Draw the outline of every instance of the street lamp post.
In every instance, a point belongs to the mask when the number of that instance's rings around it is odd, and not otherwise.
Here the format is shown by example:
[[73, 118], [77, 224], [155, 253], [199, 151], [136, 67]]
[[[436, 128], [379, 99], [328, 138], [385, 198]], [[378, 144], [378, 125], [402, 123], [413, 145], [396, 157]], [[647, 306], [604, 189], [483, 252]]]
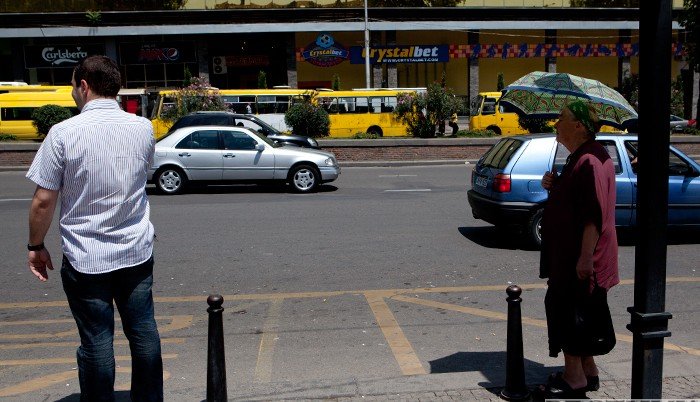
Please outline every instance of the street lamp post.
[[370, 43], [368, 25], [368, 10], [367, 1], [369, 0], [364, 0], [364, 38], [365, 60], [365, 70], [366, 84], [366, 88], [371, 88], [370, 75]]

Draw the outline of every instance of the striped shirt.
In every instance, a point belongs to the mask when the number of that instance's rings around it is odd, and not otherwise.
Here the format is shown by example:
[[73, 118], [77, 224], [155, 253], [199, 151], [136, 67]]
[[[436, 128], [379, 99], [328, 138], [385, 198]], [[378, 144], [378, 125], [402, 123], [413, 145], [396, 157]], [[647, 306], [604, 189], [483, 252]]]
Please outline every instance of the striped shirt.
[[153, 160], [155, 142], [151, 122], [144, 118], [122, 111], [115, 100], [102, 98], [90, 101], [83, 108], [80, 114], [53, 126], [40, 147], [26, 176], [40, 187], [60, 191], [60, 226], [63, 253], [77, 271], [88, 274], [104, 273], [141, 264], [151, 257], [153, 249], [154, 229], [150, 221], [150, 206], [145, 190], [148, 168]]

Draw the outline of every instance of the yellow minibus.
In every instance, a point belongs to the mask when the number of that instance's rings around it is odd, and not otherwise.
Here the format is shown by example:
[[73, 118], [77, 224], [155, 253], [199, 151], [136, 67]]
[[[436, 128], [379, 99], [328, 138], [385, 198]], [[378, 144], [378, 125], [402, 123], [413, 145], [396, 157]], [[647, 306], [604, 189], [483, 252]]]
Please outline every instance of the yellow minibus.
[[[300, 89], [281, 88], [267, 89], [220, 89], [212, 88], [212, 92], [217, 91], [231, 112], [242, 114], [254, 114], [262, 120], [282, 132], [291, 131], [284, 121], [284, 115], [294, 101], [305, 96], [311, 96], [312, 91]], [[161, 117], [168, 108], [175, 106], [177, 90], [165, 90], [160, 91], [153, 107], [151, 118], [156, 139], [162, 138], [174, 122], [165, 120]]]
[[45, 105], [52, 104], [68, 108], [75, 115], [79, 113], [70, 91], [61, 90], [57, 91], [23, 92], [4, 93], [0, 95], [0, 134], [9, 134], [14, 135], [19, 139], [39, 139], [40, 137], [33, 125], [32, 118], [32, 114], [35, 109]]
[[70, 85], [66, 86], [40, 85], [23, 85], [21, 86], [0, 86], [0, 94], [7, 93], [37, 92], [49, 92], [66, 91], [70, 93], [72, 91], [72, 87]]
[[407, 136], [407, 126], [398, 120], [393, 113], [396, 107], [398, 94], [407, 91], [399, 90], [364, 90], [338, 91], [322, 90], [317, 93], [315, 101], [329, 113], [330, 121], [330, 137], [351, 137], [359, 132], [375, 134], [379, 136]]
[[[518, 114], [514, 112], [512, 106], [499, 103], [501, 92], [483, 92], [473, 99], [471, 106], [470, 130], [489, 130], [493, 131], [498, 135], [510, 136], [511, 135], [528, 134], [528, 131], [519, 126], [519, 121]], [[602, 132], [617, 132], [621, 131], [611, 126], [603, 125], [600, 130]], [[557, 119], [552, 119], [550, 124], [553, 126]]]

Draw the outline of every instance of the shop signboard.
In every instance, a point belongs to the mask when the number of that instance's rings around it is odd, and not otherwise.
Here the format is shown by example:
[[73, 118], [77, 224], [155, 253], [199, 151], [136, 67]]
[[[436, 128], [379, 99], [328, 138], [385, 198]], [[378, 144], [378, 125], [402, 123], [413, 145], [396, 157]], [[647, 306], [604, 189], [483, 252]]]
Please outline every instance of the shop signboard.
[[182, 41], [184, 42], [168, 42], [146, 43], [122, 43], [120, 46], [120, 60], [122, 65], [159, 64], [182, 63], [196, 63], [196, 54], [194, 42]]
[[[449, 45], [396, 45], [394, 46], [382, 46], [370, 47], [370, 63], [375, 64], [398, 63], [418, 63], [449, 62]], [[351, 64], [365, 64], [365, 47], [357, 46], [350, 47], [350, 60]]]
[[60, 44], [56, 45], [29, 45], [24, 47], [25, 65], [26, 68], [73, 68], [80, 61], [92, 55], [99, 55], [105, 53], [105, 48], [103, 44]]
[[310, 43], [302, 52], [303, 60], [313, 65], [321, 67], [330, 67], [339, 64], [348, 59], [348, 51], [343, 45], [339, 43], [328, 33], [322, 33], [316, 38], [315, 42]]

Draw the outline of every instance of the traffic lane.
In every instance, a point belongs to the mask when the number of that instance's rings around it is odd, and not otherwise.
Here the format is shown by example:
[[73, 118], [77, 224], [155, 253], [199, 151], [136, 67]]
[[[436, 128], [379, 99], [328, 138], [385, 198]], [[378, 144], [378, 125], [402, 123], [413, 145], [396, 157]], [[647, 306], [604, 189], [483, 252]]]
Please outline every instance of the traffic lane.
[[0, 172], [0, 183], [3, 183], [0, 187], [0, 207], [5, 208], [6, 204], [10, 204], [14, 200], [27, 200], [31, 199], [36, 185], [25, 177], [27, 171], [7, 171], [5, 172]]

